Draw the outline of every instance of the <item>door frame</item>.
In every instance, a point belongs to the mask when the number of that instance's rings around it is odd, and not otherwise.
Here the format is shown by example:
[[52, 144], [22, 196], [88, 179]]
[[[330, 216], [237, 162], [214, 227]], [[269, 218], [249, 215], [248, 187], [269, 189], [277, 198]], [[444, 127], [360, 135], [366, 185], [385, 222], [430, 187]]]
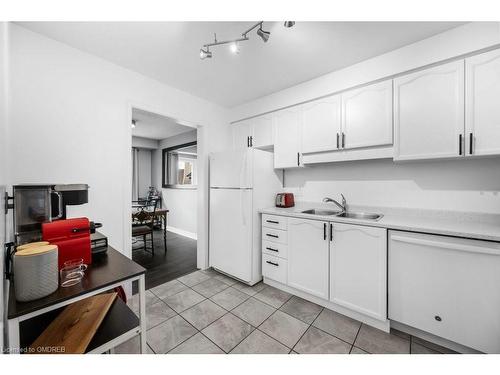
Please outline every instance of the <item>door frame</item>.
[[[197, 130], [198, 159], [200, 160], [199, 167], [197, 194], [197, 268], [205, 270], [208, 266], [208, 203], [208, 153], [206, 129], [204, 125], [184, 119], [182, 119], [157, 107], [142, 103], [133, 102], [129, 102], [127, 108], [127, 114], [128, 124], [132, 123], [132, 110], [135, 108], [169, 118], [181, 124]], [[123, 187], [123, 239], [125, 255], [130, 258], [132, 257], [132, 241], [131, 222], [132, 208], [130, 202], [130, 198], [132, 195], [132, 187], [130, 181], [132, 181], [132, 163], [128, 162], [126, 168], [127, 171], [124, 176], [122, 185]], [[127, 138], [124, 144], [128, 151], [132, 146], [132, 129], [129, 125], [126, 132]]]

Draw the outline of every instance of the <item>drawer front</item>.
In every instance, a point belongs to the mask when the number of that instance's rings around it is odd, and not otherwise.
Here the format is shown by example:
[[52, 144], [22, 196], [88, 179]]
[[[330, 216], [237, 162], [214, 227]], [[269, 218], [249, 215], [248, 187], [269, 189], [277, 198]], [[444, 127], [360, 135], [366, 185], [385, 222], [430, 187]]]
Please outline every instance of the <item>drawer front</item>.
[[262, 272], [263, 276], [276, 281], [286, 284], [287, 282], [287, 261], [283, 259], [265, 254], [263, 254], [262, 259]]
[[287, 232], [282, 230], [274, 229], [263, 227], [262, 230], [262, 239], [267, 241], [284, 244], [287, 244]]
[[264, 227], [278, 229], [283, 230], [287, 230], [287, 218], [285, 217], [272, 215], [264, 214], [262, 216], [262, 226]]
[[263, 240], [262, 243], [262, 250], [263, 254], [267, 254], [273, 256], [279, 257], [285, 259], [287, 259], [287, 245], [279, 243]]

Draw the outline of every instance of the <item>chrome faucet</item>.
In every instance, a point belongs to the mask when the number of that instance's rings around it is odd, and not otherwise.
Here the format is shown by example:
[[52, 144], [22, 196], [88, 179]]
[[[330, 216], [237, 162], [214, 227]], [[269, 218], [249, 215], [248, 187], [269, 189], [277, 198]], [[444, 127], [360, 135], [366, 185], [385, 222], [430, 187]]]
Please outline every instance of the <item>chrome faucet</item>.
[[323, 198], [323, 202], [326, 203], [333, 203], [339, 207], [342, 211], [342, 212], [346, 212], [347, 210], [347, 203], [345, 198], [343, 194], [341, 194], [342, 200], [342, 204], [341, 204], [337, 201], [331, 198], [327, 197]]

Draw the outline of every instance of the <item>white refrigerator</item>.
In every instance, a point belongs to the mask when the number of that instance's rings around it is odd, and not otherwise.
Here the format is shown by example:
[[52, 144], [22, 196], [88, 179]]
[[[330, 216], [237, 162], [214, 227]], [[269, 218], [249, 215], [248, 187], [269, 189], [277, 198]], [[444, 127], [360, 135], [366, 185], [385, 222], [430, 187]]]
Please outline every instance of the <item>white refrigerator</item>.
[[241, 151], [230, 151], [210, 154], [210, 206], [209, 239], [209, 263], [213, 268], [250, 285], [257, 283], [262, 279], [261, 266], [261, 229], [259, 209], [274, 205], [275, 196], [282, 188], [282, 171], [274, 170], [273, 161], [273, 153], [249, 148]]

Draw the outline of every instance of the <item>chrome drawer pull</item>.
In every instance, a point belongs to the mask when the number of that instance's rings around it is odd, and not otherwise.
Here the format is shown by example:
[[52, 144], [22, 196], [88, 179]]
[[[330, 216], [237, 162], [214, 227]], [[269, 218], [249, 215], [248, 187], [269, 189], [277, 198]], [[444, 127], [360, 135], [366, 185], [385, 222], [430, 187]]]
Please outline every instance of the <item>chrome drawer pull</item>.
[[280, 266], [278, 265], [280, 264], [276, 263], [270, 261], [266, 261], [266, 263], [267, 263], [274, 266]]
[[266, 236], [275, 238], [279, 238], [279, 236], [277, 235], [270, 234], [266, 234]]
[[271, 251], [278, 252], [280, 251], [277, 249], [272, 248], [268, 247], [266, 247], [266, 249]]

